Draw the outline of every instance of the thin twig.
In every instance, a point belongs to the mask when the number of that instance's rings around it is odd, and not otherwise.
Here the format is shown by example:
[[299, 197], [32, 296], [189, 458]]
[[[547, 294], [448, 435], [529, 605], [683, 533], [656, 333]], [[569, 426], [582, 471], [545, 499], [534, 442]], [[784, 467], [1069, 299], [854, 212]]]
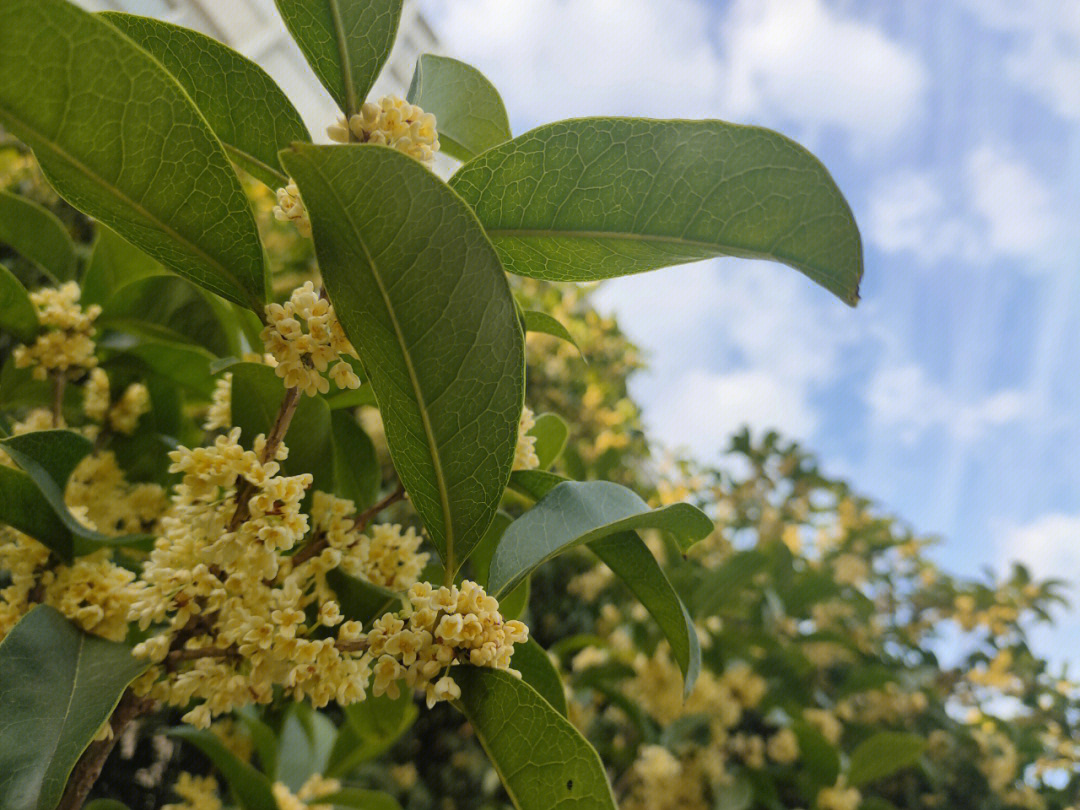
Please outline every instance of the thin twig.
[[92, 742], [87, 748], [77, 762], [68, 781], [66, 789], [56, 810], [80, 810], [98, 777], [110, 753], [124, 731], [135, 718], [150, 711], [155, 703], [148, 698], [138, 697], [129, 688], [124, 693], [110, 719], [112, 734], [108, 739]]
[[61, 427], [63, 418], [63, 410], [64, 394], [66, 383], [66, 373], [61, 371], [54, 374], [53, 383], [52, 420], [52, 427], [57, 428]]
[[[270, 432], [267, 438], [260, 460], [264, 463], [273, 459], [287, 431], [300, 400], [301, 390], [297, 387], [287, 389]], [[236, 531], [239, 527], [250, 515], [249, 501], [255, 491], [255, 486], [245, 479], [238, 483], [235, 497], [237, 505], [227, 529], [230, 532]]]
[[166, 670], [173, 670], [180, 662], [208, 658], [240, 658], [240, 652], [234, 647], [224, 648], [212, 647], [172, 649], [167, 655], [165, 661]]
[[[400, 484], [394, 491], [367, 509], [354, 516], [355, 523], [353, 531], [362, 532], [377, 514], [405, 497], [405, 488]], [[316, 534], [309, 543], [299, 550], [292, 558], [292, 563], [294, 568], [298, 566], [320, 553], [328, 546], [328, 542], [324, 534]]]

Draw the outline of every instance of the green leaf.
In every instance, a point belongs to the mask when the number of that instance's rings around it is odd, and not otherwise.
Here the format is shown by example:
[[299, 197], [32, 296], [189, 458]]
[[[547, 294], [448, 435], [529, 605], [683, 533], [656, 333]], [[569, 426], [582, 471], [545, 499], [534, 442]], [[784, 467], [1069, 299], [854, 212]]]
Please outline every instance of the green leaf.
[[105, 224], [178, 273], [230, 300], [261, 310], [264, 299], [263, 254], [253, 216], [238, 180], [218, 140], [179, 83], [149, 54], [105, 21], [62, 0], [0, 0], [0, 54], [0, 123], [32, 148], [47, 179], [70, 204]]
[[753, 798], [753, 791], [749, 782], [743, 778], [736, 778], [732, 783], [716, 787], [717, 795], [712, 810], [746, 810], [752, 806]]
[[327, 763], [326, 775], [330, 777], [342, 776], [349, 773], [361, 763], [377, 756], [385, 751], [409, 729], [419, 714], [411, 691], [402, 681], [399, 697], [392, 698], [385, 694], [379, 696], [369, 695], [365, 700], [343, 708], [347, 720], [340, 727]]
[[542, 333], [555, 337], [571, 344], [581, 354], [580, 348], [569, 331], [562, 323], [552, 316], [544, 312], [532, 310], [523, 310], [524, 325], [527, 331]]
[[0, 522], [8, 525], [39, 541], [67, 562], [73, 558], [73, 542], [72, 533], [58, 516], [31, 477], [24, 472], [0, 464]]
[[[87, 528], [70, 513], [64, 500], [64, 493], [67, 482], [76, 466], [93, 451], [93, 442], [69, 430], [47, 430], [27, 433], [0, 440], [0, 445], [32, 480], [38, 491], [69, 534], [66, 540], [50, 532], [47, 537], [35, 537], [69, 563], [74, 556], [90, 553], [99, 549], [102, 545], [149, 546], [154, 538], [143, 534], [108, 536]], [[35, 499], [25, 506], [37, 513], [40, 508]], [[16, 485], [26, 494], [25, 485]]]
[[116, 707], [125, 689], [148, 665], [133, 656], [129, 647], [81, 632], [52, 607], [38, 606], [27, 613], [0, 644], [0, 765], [0, 789], [4, 810], [54, 810], [75, 763]]
[[612, 534], [589, 543], [589, 548], [624, 582], [653, 617], [668, 640], [674, 656], [684, 674], [684, 695], [690, 695], [700, 671], [701, 661], [700, 644], [693, 621], [682, 601], [653, 555], [635, 531]]
[[130, 810], [127, 805], [120, 801], [109, 799], [96, 799], [84, 805], [84, 810]]
[[539, 469], [545, 470], [553, 464], [561, 454], [566, 444], [569, 432], [566, 422], [560, 417], [553, 413], [545, 413], [536, 417], [535, 424], [528, 434], [536, 437], [535, 450], [539, 460]]
[[614, 809], [616, 805], [600, 757], [580, 733], [533, 688], [506, 671], [464, 666], [455, 669], [454, 677], [462, 692], [459, 703], [500, 777], [517, 810], [559, 810], [563, 808]]
[[493, 557], [489, 576], [488, 591], [496, 595], [507, 592], [514, 584], [542, 563], [570, 548], [612, 535], [645, 528], [663, 529], [674, 534], [684, 550], [710, 533], [713, 527], [711, 520], [697, 508], [687, 504], [675, 504], [653, 510], [637, 495], [624, 487], [608, 482], [563, 482], [542, 497], [533, 508], [516, 520], [506, 531]]
[[[282, 464], [282, 470], [287, 475], [311, 473], [315, 479], [312, 488], [333, 492], [333, 454], [330, 412], [322, 398], [301, 395], [292, 420], [285, 442], [289, 449], [288, 457]], [[231, 409], [233, 424], [240, 427], [242, 440], [249, 447], [256, 434], [269, 434], [286, 391], [283, 382], [271, 367], [262, 364], [244, 362], [232, 367]]]
[[30, 299], [27, 291], [19, 281], [4, 265], [0, 264], [0, 329], [9, 332], [24, 343], [29, 343], [34, 339], [39, 327], [36, 310]]
[[499, 599], [500, 613], [506, 620], [518, 619], [528, 606], [531, 589], [531, 577], [525, 577], [509, 592], [505, 594]]
[[260, 770], [272, 781], [275, 779], [277, 770], [277, 737], [273, 729], [260, 718], [255, 706], [250, 705], [236, 709], [234, 713], [246, 729], [250, 736], [259, 759]]
[[488, 151], [463, 166], [449, 182], [475, 210], [510, 272], [557, 281], [590, 281], [723, 255], [771, 259], [791, 265], [854, 306], [863, 267], [861, 242], [852, 213], [828, 171], [808, 151], [775, 131], [714, 121], [673, 121], [592, 117], [548, 124]]
[[277, 781], [283, 782], [291, 791], [296, 792], [312, 774], [322, 774], [325, 770], [337, 732], [336, 728], [328, 718], [305, 703], [293, 702], [288, 707], [278, 740], [278, 750], [276, 760], [278, 764]]
[[552, 489], [556, 486], [570, 480], [563, 476], [543, 470], [524, 470], [513, 472], [509, 483], [510, 489], [534, 501], [538, 501]]
[[[136, 361], [148, 370], [158, 374], [197, 394], [204, 399], [210, 399], [215, 383], [209, 370], [215, 356], [200, 346], [144, 336], [115, 333], [98, 342], [98, 348], [109, 350]], [[113, 364], [112, 357], [105, 365]]]
[[168, 272], [161, 264], [108, 228], [99, 224], [87, 269], [82, 281], [80, 302], [84, 306], [95, 303], [103, 306], [111, 295], [125, 285], [146, 277], [162, 275]]
[[159, 20], [135, 15], [107, 12], [101, 15], [111, 24], [152, 54], [186, 90], [234, 162], [272, 189], [286, 185], [288, 180], [281, 170], [277, 152], [295, 141], [311, 141], [310, 136], [299, 114], [284, 93], [261, 67], [217, 40], [196, 31]]
[[470, 564], [473, 574], [473, 579], [486, 589], [491, 558], [506, 528], [513, 522], [513, 518], [505, 512], [498, 511], [470, 557]]
[[349, 575], [336, 568], [326, 572], [326, 581], [337, 597], [343, 615], [348, 619], [359, 621], [368, 626], [370, 622], [394, 608], [400, 600], [399, 594], [360, 578]]
[[800, 753], [799, 760], [802, 764], [806, 773], [812, 778], [817, 786], [822, 787], [831, 786], [835, 784], [840, 771], [840, 757], [837, 748], [828, 741], [817, 728], [805, 720], [796, 719], [791, 722], [791, 728], [797, 739]]
[[384, 420], [387, 442], [395, 467], [447, 568], [454, 573], [476, 545], [496, 511], [510, 473], [524, 393], [524, 345], [515, 305], [497, 256], [469, 208], [439, 179], [412, 158], [383, 146], [328, 147], [297, 145], [282, 160], [298, 185], [311, 216], [318, 261], [331, 301], [365, 368]]
[[418, 58], [407, 97], [408, 101], [435, 115], [441, 150], [463, 162], [480, 153], [512, 138], [507, 112], [497, 90], [479, 70], [463, 62], [451, 58], [429, 54], [423, 54]]
[[[74, 245], [64, 225], [51, 211], [28, 199], [5, 191], [0, 191], [0, 243], [4, 243], [42, 268], [53, 280], [64, 281], [72, 279], [75, 274], [75, 254]], [[0, 118], [4, 108], [0, 107]]]
[[377, 499], [382, 478], [381, 468], [373, 443], [350, 411], [336, 410], [331, 413], [331, 425], [333, 437], [334, 475], [337, 494], [354, 502], [357, 509], [362, 510], [374, 504]]
[[193, 745], [205, 754], [228, 784], [232, 793], [243, 810], [279, 810], [269, 779], [249, 764], [242, 761], [225, 746], [219, 737], [210, 731], [187, 726], [180, 726], [169, 730], [168, 735]]
[[317, 77], [347, 116], [357, 113], [389, 56], [396, 36], [401, 14], [402, 0], [274, 0], [287, 27]]
[[335, 808], [360, 808], [360, 810], [401, 810], [401, 805], [392, 795], [383, 792], [358, 788], [343, 788], [342, 790], [319, 799], [320, 804], [329, 804]]
[[547, 653], [534, 639], [530, 638], [525, 644], [515, 645], [511, 665], [515, 669], [521, 673], [523, 681], [529, 685], [557, 711], [565, 718], [568, 714], [568, 706], [562, 679]]
[[859, 787], [867, 783], [895, 773], [916, 763], [926, 746], [925, 739], [917, 735], [900, 732], [886, 731], [875, 734], [862, 742], [852, 751], [848, 774], [848, 782], [854, 787]]

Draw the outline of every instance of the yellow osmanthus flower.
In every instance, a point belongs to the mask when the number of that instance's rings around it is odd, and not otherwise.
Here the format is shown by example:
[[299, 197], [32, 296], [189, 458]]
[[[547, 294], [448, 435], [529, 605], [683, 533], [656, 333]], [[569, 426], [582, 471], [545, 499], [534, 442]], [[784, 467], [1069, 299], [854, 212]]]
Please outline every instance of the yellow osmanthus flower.
[[280, 782], [273, 783], [272, 792], [280, 810], [332, 810], [333, 805], [325, 803], [310, 803], [316, 800], [327, 797], [341, 790], [341, 783], [335, 779], [328, 779], [319, 774], [312, 774], [294, 795], [286, 785]]
[[103, 369], [95, 367], [91, 370], [83, 387], [83, 410], [88, 419], [100, 423], [107, 419], [111, 402], [110, 395], [110, 386], [108, 376]]
[[128, 386], [120, 398], [109, 411], [109, 425], [116, 432], [130, 435], [135, 431], [139, 418], [150, 410], [150, 398], [148, 388], [141, 383], [135, 383]]
[[706, 799], [704, 782], [692, 762], [682, 762], [663, 746], [647, 744], [640, 747], [638, 757], [631, 770], [631, 784], [629, 792], [621, 803], [622, 810], [707, 810], [711, 805]]
[[285, 187], [276, 189], [277, 204], [273, 209], [273, 215], [278, 221], [285, 222], [291, 221], [295, 226], [299, 234], [306, 238], [311, 238], [312, 234], [311, 224], [309, 215], [300, 196], [298, 188], [291, 179]]
[[770, 759], [779, 764], [791, 764], [799, 758], [800, 750], [797, 737], [791, 728], [782, 728], [767, 741], [766, 752]]
[[96, 366], [93, 322], [101, 312], [100, 305], [92, 305], [84, 310], [78, 304], [81, 291], [77, 283], [69, 281], [57, 288], [43, 288], [29, 294], [42, 329], [32, 345], [20, 345], [15, 348], [13, 355], [16, 368], [32, 367], [34, 379], [44, 380], [52, 373], [78, 373]]
[[187, 772], [181, 772], [171, 790], [182, 798], [182, 802], [163, 805], [161, 810], [220, 810], [223, 806], [218, 794], [218, 784], [215, 778], [211, 776], [195, 776]]
[[412, 157], [425, 164], [430, 164], [439, 148], [435, 116], [395, 95], [381, 97], [377, 102], [365, 102], [360, 111], [347, 120], [343, 115], [336, 124], [327, 127], [327, 134], [333, 140], [340, 143], [356, 142], [386, 145]]
[[519, 424], [517, 444], [515, 450], [515, 455], [512, 470], [530, 470], [539, 467], [539, 459], [535, 449], [536, 437], [528, 434], [536, 424], [533, 412], [528, 406], [524, 406]]
[[203, 425], [203, 430], [212, 431], [232, 426], [231, 405], [232, 372], [226, 372], [216, 380], [212, 395], [211, 404], [207, 412]]
[[852, 786], [848, 788], [845, 777], [841, 775], [834, 786], [824, 788], [817, 794], [817, 810], [857, 810], [861, 802], [862, 797], [860, 791]]
[[283, 304], [271, 303], [266, 308], [268, 323], [261, 334], [266, 350], [276, 361], [275, 372], [289, 388], [299, 388], [310, 396], [329, 391], [329, 382], [323, 374], [328, 371], [335, 384], [342, 389], [359, 387], [361, 381], [341, 355], [357, 356], [355, 350], [347, 339], [330, 302], [316, 293], [310, 281], [294, 291], [288, 301]]

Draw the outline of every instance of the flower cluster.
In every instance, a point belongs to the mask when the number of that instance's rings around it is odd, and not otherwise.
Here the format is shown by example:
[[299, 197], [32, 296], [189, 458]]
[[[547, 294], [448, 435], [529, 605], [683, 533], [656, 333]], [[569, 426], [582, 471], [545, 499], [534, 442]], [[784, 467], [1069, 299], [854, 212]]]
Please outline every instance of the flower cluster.
[[83, 310], [78, 303], [81, 291], [77, 283], [69, 281], [57, 288], [43, 288], [29, 294], [31, 301], [36, 308], [41, 331], [32, 345], [17, 346], [13, 355], [16, 368], [32, 367], [34, 379], [45, 380], [53, 371], [66, 374], [96, 367], [93, 323], [102, 310], [97, 304]]
[[274, 783], [272, 790], [275, 799], [280, 810], [333, 810], [333, 805], [326, 803], [312, 803], [313, 801], [331, 796], [341, 790], [341, 783], [335, 779], [328, 779], [319, 774], [312, 774], [299, 789], [296, 794], [292, 793], [284, 783], [278, 782]]
[[149, 411], [151, 405], [149, 391], [143, 383], [134, 383], [128, 386], [116, 404], [111, 404], [110, 384], [107, 374], [100, 368], [93, 368], [89, 374], [83, 387], [83, 410], [88, 419], [99, 424], [107, 424], [115, 432], [130, 435], [135, 431], [140, 417]]
[[203, 430], [212, 431], [232, 426], [231, 405], [231, 392], [233, 376], [231, 372], [226, 372], [217, 379], [212, 393], [211, 404], [207, 411], [203, 426]]
[[517, 444], [515, 450], [515, 455], [512, 470], [530, 470], [539, 467], [539, 459], [535, 449], [536, 437], [528, 434], [536, 424], [533, 412], [528, 406], [524, 406], [519, 424]]
[[312, 232], [310, 218], [302, 200], [295, 182], [290, 180], [285, 187], [276, 189], [277, 204], [273, 209], [273, 215], [280, 222], [292, 221], [299, 234], [306, 238], [311, 238]]
[[408, 605], [403, 615], [387, 614], [374, 622], [367, 636], [368, 649], [373, 661], [373, 695], [388, 694], [395, 698], [399, 692], [398, 681], [403, 678], [409, 686], [425, 692], [429, 707], [442, 700], [452, 700], [460, 697], [460, 689], [449, 673], [450, 666], [462, 663], [511, 671], [510, 663], [514, 645], [528, 640], [528, 628], [520, 621], [502, 619], [497, 599], [486, 594], [477, 583], [467, 580], [458, 587], [442, 587], [435, 591], [429, 583], [415, 583], [407, 593]]
[[354, 142], [386, 145], [398, 150], [426, 164], [430, 164], [439, 148], [435, 116], [395, 95], [382, 97], [378, 102], [368, 102], [362, 105], [360, 112], [351, 116], [347, 121], [343, 115], [337, 123], [327, 128], [327, 134], [332, 140], [342, 143]]
[[335, 497], [322, 492], [315, 492], [312, 504], [312, 517], [317, 536], [329, 547], [340, 553], [340, 568], [346, 573], [394, 591], [404, 591], [417, 582], [430, 554], [419, 550], [423, 539], [413, 528], [403, 529], [399, 524], [377, 524], [365, 529], [358, 526], [353, 518], [356, 510], [352, 501]]
[[347, 361], [341, 358], [342, 354], [356, 357], [356, 352], [346, 337], [329, 301], [316, 293], [310, 281], [294, 291], [288, 301], [283, 304], [271, 303], [266, 308], [268, 324], [260, 334], [267, 351], [278, 362], [274, 370], [288, 388], [300, 388], [309, 396], [329, 391], [329, 383], [323, 375], [328, 369], [330, 376], [339, 388], [357, 388], [361, 382]]

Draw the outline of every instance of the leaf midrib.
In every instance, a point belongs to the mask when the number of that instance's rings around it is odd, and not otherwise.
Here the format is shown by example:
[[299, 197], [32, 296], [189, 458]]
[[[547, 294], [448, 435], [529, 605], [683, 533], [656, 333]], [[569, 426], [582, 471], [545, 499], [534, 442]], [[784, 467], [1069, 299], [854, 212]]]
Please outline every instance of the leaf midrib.
[[[70, 714], [78, 680], [79, 666], [86, 641], [85, 634], [79, 633], [78, 650], [76, 654], [68, 700], [51, 753], [47, 759], [47, 763], [52, 763], [58, 749]], [[39, 787], [38, 796], [39, 802], [44, 784], [44, 779]]]
[[454, 531], [447, 486], [425, 399], [395, 311], [374, 260], [348, 208], [329, 179], [314, 161], [308, 162], [337, 202], [364, 254], [382, 298], [404, 360], [416, 400], [433, 465], [444, 522], [445, 568], [450, 577], [454, 572]]
[[343, 76], [345, 95], [345, 114], [347, 119], [358, 112], [358, 101], [352, 77], [352, 70], [344, 28], [342, 21], [338, 0], [327, 0], [331, 14], [335, 37]]
[[198, 246], [176, 231], [118, 189], [105, 181], [81, 162], [72, 156], [51, 138], [43, 135], [35, 128], [0, 106], [0, 117], [14, 123], [16, 127], [23, 127], [30, 132], [47, 148], [51, 150], [60, 158], [67, 161], [88, 179], [110, 195], [129, 205], [174, 239], [187, 247], [195, 254], [229, 280], [248, 300], [249, 305], [255, 304], [257, 311], [261, 305], [249, 298], [246, 286], [218, 260], [209, 255]]

